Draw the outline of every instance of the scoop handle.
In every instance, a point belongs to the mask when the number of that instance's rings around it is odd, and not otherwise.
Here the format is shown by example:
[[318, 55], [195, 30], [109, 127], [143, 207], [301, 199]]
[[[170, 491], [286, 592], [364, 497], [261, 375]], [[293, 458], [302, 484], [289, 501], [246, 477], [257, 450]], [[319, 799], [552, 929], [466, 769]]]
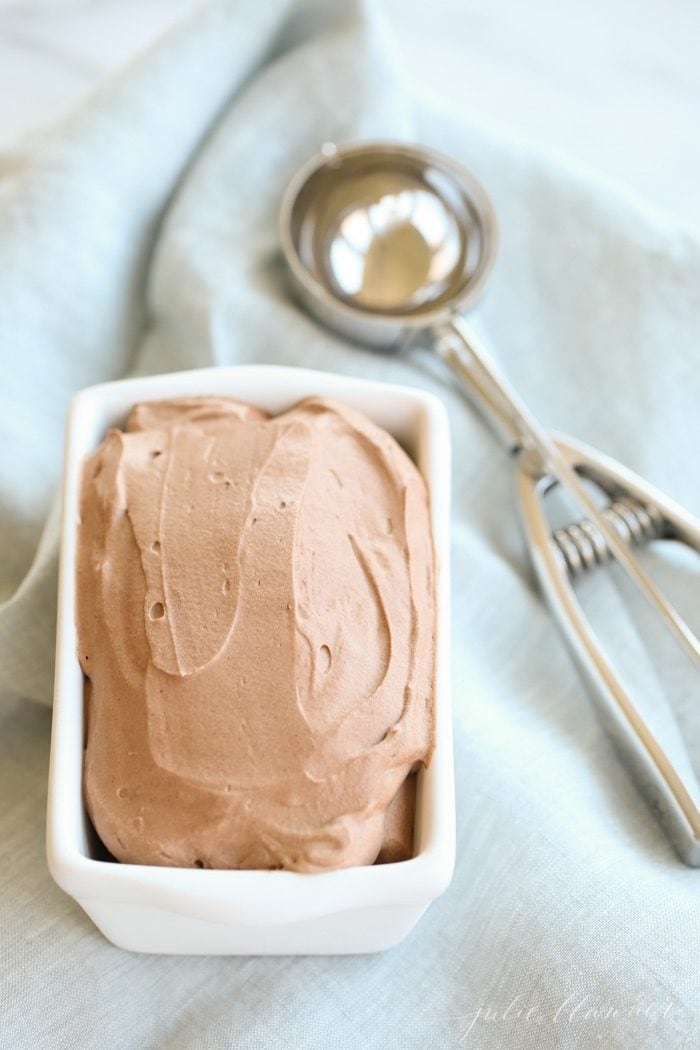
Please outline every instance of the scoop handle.
[[599, 530], [607, 543], [611, 554], [633, 583], [645, 597], [677, 639], [694, 659], [700, 663], [700, 640], [647, 574], [615, 529], [603, 516], [574, 469], [560, 452], [556, 444], [494, 364], [479, 339], [461, 315], [455, 314], [436, 334], [435, 351], [463, 383], [470, 399], [488, 420], [509, 451], [517, 455], [522, 469], [536, 477], [548, 475], [555, 479]]

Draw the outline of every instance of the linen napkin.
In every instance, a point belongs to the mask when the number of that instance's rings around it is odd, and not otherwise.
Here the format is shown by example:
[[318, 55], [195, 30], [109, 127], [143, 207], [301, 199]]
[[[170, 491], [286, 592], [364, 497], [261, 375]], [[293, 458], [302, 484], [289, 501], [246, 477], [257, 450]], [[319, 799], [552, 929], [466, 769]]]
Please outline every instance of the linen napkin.
[[[11, 1047], [483, 1047], [693, 1047], [700, 1040], [699, 873], [682, 867], [613, 753], [536, 590], [513, 510], [510, 464], [454, 385], [420, 349], [408, 357], [374, 356], [321, 329], [291, 300], [280, 259], [275, 222], [282, 190], [295, 169], [324, 142], [375, 137], [409, 138], [443, 149], [473, 170], [493, 196], [503, 226], [501, 259], [474, 321], [542, 421], [603, 448], [698, 512], [700, 253], [696, 239], [599, 183], [491, 133], [472, 113], [455, 114], [413, 98], [385, 29], [370, 5], [218, 0], [183, 23], [59, 127], [18, 147], [0, 160], [0, 676], [6, 694], [0, 735], [2, 811], [0, 1032]], [[449, 409], [454, 446], [453, 612], [458, 844], [455, 880], [405, 943], [380, 956], [339, 958], [195, 959], [130, 956], [110, 946], [47, 876], [42, 840], [51, 690], [57, 536], [56, 500], [66, 406], [74, 390], [122, 374], [244, 362], [296, 364], [426, 386], [440, 395]], [[691, 772], [698, 753], [680, 742], [700, 740], [697, 704], [686, 690], [674, 712], [655, 710]], [[697, 570], [664, 574], [697, 613]]]

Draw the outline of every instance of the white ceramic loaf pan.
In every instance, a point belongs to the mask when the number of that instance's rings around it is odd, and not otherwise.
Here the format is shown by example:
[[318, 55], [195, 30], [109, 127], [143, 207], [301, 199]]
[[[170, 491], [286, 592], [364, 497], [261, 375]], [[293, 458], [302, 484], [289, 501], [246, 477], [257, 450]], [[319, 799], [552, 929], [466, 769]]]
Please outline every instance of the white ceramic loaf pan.
[[[449, 500], [450, 454], [448, 424], [443, 406], [435, 397], [416, 389], [301, 369], [270, 366], [243, 366], [192, 371], [107, 383], [84, 390], [74, 398], [69, 412], [65, 458], [54, 709], [48, 798], [47, 851], [50, 872], [58, 884], [77, 901], [111, 942], [128, 950], [153, 953], [240, 954], [327, 954], [375, 952], [396, 944], [413, 928], [427, 907], [448, 885], [454, 865], [455, 821], [449, 655]], [[201, 870], [122, 864], [106, 858], [87, 817], [82, 800], [83, 724], [83, 678], [77, 657], [75, 617], [75, 571], [81, 461], [99, 444], [109, 427], [122, 425], [133, 404], [146, 400], [205, 394], [232, 396], [277, 414], [309, 395], [331, 397], [351, 405], [391, 432], [413, 457], [428, 484], [437, 563], [436, 746], [429, 767], [419, 773], [414, 857], [404, 862], [312, 874], [278, 871]]]

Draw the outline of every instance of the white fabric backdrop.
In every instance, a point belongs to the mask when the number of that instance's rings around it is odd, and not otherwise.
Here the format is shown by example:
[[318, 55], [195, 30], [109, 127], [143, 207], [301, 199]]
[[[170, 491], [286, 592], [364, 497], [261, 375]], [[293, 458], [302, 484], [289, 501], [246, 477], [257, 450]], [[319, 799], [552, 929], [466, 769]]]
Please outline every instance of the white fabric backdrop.
[[[0, 1032], [7, 1046], [328, 1046], [372, 1046], [693, 1047], [700, 1038], [698, 873], [681, 867], [613, 756], [534, 587], [511, 506], [512, 479], [504, 456], [461, 397], [419, 354], [404, 360], [371, 356], [322, 331], [290, 302], [277, 249], [275, 212], [289, 174], [324, 141], [379, 135], [410, 136], [450, 152], [474, 170], [493, 195], [503, 226], [502, 258], [476, 319], [519, 389], [545, 421], [607, 450], [698, 512], [700, 252], [694, 237], [488, 134], [465, 115], [458, 124], [412, 99], [380, 26], [357, 5], [221, 2], [170, 36], [60, 128], [4, 157], [0, 169], [0, 544], [4, 603], [0, 609], [0, 671], [5, 688], [21, 698], [3, 706], [0, 777], [3, 843]], [[429, 386], [448, 404], [455, 448], [453, 562], [458, 858], [454, 883], [405, 944], [380, 957], [321, 959], [178, 959], [130, 956], [106, 944], [79, 909], [50, 883], [42, 850], [49, 712], [35, 703], [50, 700], [55, 590], [55, 515], [41, 532], [59, 478], [63, 419], [68, 398], [79, 386], [125, 373], [250, 361], [302, 364]]]

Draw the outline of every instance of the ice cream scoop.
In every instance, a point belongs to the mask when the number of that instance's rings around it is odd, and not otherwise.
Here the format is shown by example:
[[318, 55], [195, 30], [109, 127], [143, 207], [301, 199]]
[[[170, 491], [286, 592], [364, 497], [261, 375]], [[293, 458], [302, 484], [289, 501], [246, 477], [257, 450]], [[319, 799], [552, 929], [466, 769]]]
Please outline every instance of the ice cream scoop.
[[[501, 373], [461, 312], [479, 296], [496, 255], [497, 221], [490, 200], [478, 181], [451, 158], [417, 145], [382, 141], [342, 145], [328, 143], [292, 177], [281, 202], [279, 227], [282, 247], [297, 296], [319, 320], [354, 341], [382, 351], [403, 349], [418, 341], [435, 352], [457, 377], [470, 400], [482, 412], [515, 461], [524, 530], [540, 585], [617, 748], [686, 864], [700, 867], [700, 799], [697, 784], [685, 777], [643, 717], [624, 680], [579, 607], [570, 582], [582, 571], [613, 559], [684, 653], [700, 664], [700, 637], [650, 576], [632, 550], [639, 541], [670, 537], [700, 552], [700, 522], [658, 490], [605, 455], [544, 428]], [[544, 493], [556, 487], [583, 517], [553, 534], [544, 505]], [[604, 510], [590, 487], [611, 501]]]

